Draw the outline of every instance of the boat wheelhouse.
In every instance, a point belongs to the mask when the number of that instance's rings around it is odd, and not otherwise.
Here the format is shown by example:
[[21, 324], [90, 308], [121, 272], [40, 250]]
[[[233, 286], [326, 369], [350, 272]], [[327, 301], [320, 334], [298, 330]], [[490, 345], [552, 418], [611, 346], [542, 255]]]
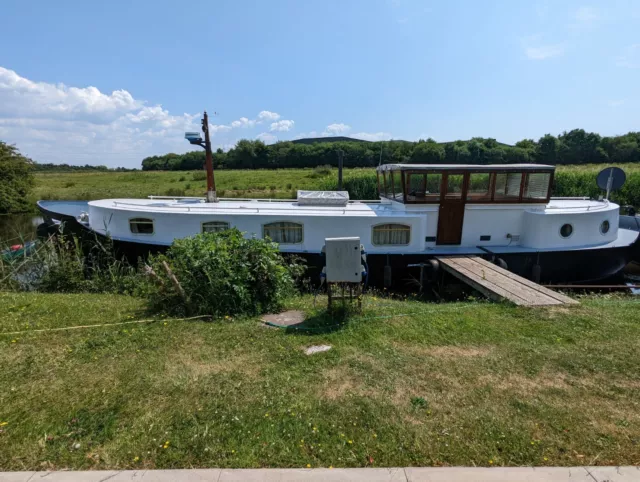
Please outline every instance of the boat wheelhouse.
[[312, 258], [320, 255], [326, 238], [359, 237], [373, 265], [393, 265], [401, 269], [409, 264], [444, 255], [480, 255], [500, 260], [516, 273], [531, 278], [533, 266], [542, 267], [541, 279], [566, 281], [589, 280], [610, 276], [621, 270], [628, 260], [631, 246], [637, 244], [638, 232], [618, 228], [619, 206], [606, 200], [592, 200], [585, 198], [551, 198], [554, 166], [526, 164], [506, 165], [437, 165], [389, 164], [378, 167], [377, 174], [380, 199], [368, 201], [349, 201], [347, 193], [299, 191], [297, 200], [247, 199], [225, 199], [218, 202], [206, 202], [201, 198], [108, 199], [88, 202], [86, 215], [80, 217], [84, 228], [141, 252], [145, 249], [168, 246], [176, 239], [201, 233], [236, 228], [249, 237], [265, 237], [277, 242], [282, 252], [298, 254]]

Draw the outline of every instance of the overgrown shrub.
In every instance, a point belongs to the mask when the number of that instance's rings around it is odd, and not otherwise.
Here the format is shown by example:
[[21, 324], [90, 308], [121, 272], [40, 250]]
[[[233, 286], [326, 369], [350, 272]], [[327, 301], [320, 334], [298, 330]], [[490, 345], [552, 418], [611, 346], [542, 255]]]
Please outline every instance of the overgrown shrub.
[[81, 242], [76, 236], [59, 234], [46, 240], [37, 241], [36, 247], [23, 257], [10, 260], [0, 259], [0, 289], [22, 291], [61, 292], [81, 292], [134, 294], [141, 293], [144, 286], [140, 281], [146, 281], [136, 270], [123, 259], [117, 259], [111, 241], [85, 240]]
[[192, 180], [195, 181], [199, 181], [207, 179], [207, 175], [206, 172], [202, 171], [197, 171], [192, 174]]
[[[246, 239], [237, 228], [217, 233], [205, 233], [175, 241], [166, 254], [150, 257], [149, 264], [156, 282], [150, 296], [151, 309], [177, 314], [204, 314], [216, 316], [266, 313], [280, 309], [285, 299], [294, 292], [295, 278], [303, 268], [298, 262], [285, 260], [279, 252], [276, 244], [258, 238]], [[184, 293], [183, 297], [167, 270], [166, 265], [174, 276]]]

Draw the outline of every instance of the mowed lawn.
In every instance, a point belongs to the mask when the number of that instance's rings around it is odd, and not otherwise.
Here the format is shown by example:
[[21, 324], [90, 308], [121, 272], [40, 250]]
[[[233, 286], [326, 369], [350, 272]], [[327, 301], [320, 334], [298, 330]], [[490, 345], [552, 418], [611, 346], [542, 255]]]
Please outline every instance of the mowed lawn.
[[[574, 308], [529, 309], [481, 302], [438, 304], [365, 296], [363, 315], [353, 316], [339, 331], [288, 332], [263, 327], [256, 319], [211, 321], [159, 319], [155, 322], [39, 333], [32, 330], [77, 325], [105, 324], [145, 318], [142, 299], [112, 295], [24, 294], [0, 293], [0, 466], [1, 470], [205, 467], [316, 467], [470, 465], [624, 465], [640, 463], [640, 300], [629, 297], [593, 297]], [[323, 319], [309, 295], [290, 302], [311, 316]], [[302, 348], [319, 344], [331, 344], [332, 350], [306, 357]]]

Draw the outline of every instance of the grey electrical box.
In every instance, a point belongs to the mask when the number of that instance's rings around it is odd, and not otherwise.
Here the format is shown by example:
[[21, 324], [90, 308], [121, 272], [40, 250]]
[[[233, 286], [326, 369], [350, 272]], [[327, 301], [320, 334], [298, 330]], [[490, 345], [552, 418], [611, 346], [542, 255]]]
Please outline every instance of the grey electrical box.
[[342, 282], [357, 283], [362, 282], [361, 246], [359, 237], [346, 237], [344, 238], [325, 238], [325, 244], [326, 266], [326, 281], [330, 283]]

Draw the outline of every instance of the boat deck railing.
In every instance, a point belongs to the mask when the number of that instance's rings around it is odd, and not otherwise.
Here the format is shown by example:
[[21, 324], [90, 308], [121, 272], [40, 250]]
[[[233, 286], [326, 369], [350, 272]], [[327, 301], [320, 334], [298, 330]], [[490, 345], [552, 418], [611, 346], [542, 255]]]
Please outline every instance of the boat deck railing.
[[[246, 202], [266, 202], [277, 203], [298, 202], [298, 199], [287, 199], [265, 198], [218, 198], [219, 201]], [[172, 196], [150, 195], [146, 198], [153, 200], [155, 199], [160, 200], [198, 200], [204, 203], [205, 197]], [[348, 200], [347, 204], [381, 204], [386, 202], [379, 199], [377, 200]], [[210, 202], [205, 204], [211, 204]]]

